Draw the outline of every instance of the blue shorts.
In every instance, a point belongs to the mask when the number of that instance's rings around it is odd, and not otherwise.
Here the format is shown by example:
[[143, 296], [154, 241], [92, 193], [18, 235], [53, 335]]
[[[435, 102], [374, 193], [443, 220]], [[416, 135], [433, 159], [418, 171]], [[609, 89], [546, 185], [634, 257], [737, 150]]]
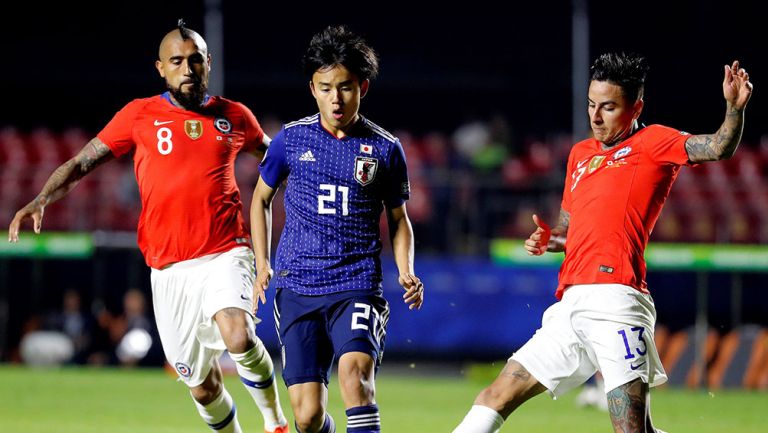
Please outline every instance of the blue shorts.
[[377, 369], [381, 362], [389, 312], [388, 304], [382, 295], [381, 289], [369, 290], [346, 291], [316, 296], [301, 295], [288, 289], [277, 289], [275, 297], [275, 321], [281, 347], [283, 368], [282, 375], [286, 386], [310, 382], [321, 382], [327, 385], [332, 364], [346, 352], [361, 352], [369, 354], [374, 360]]

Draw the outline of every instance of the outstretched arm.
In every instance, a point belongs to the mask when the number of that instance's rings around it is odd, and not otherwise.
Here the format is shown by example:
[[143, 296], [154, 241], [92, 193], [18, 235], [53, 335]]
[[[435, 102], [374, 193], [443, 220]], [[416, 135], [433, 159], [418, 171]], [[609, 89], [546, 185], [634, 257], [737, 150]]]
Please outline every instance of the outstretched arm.
[[23, 221], [28, 218], [32, 218], [35, 232], [40, 233], [43, 215], [45, 206], [61, 198], [74, 188], [81, 179], [100, 165], [115, 158], [109, 147], [104, 144], [99, 138], [93, 138], [77, 155], [57, 168], [49, 178], [36, 198], [21, 209], [16, 213], [9, 227], [9, 242], [17, 242], [19, 229]]
[[396, 263], [399, 273], [399, 282], [406, 292], [403, 295], [404, 302], [409, 305], [409, 309], [420, 309], [424, 300], [424, 289], [423, 284], [419, 278], [414, 274], [414, 244], [412, 227], [406, 211], [406, 204], [400, 206], [387, 211], [391, 241]]
[[741, 139], [743, 129], [745, 108], [752, 94], [753, 85], [749, 80], [749, 76], [744, 69], [739, 67], [739, 61], [734, 61], [731, 66], [725, 65], [724, 70], [723, 92], [727, 105], [725, 119], [718, 131], [713, 134], [691, 136], [686, 142], [686, 149], [690, 162], [697, 163], [720, 160], [730, 158], [734, 153]]

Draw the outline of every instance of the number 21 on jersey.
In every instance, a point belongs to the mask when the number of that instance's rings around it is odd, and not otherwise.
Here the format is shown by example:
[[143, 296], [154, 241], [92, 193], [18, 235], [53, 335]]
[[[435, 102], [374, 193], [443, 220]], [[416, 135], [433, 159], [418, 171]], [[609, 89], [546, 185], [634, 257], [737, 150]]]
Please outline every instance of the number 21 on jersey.
[[320, 189], [322, 193], [318, 195], [318, 214], [337, 214], [337, 189], [341, 198], [341, 214], [345, 216], [349, 214], [348, 203], [349, 187], [343, 186], [338, 186], [330, 184], [320, 184]]

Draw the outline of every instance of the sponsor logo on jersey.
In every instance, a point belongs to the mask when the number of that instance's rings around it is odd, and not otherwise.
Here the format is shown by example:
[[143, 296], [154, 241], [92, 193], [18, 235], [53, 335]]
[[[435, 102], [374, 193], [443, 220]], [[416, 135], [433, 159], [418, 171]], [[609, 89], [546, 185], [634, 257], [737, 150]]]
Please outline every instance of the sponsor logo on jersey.
[[632, 148], [630, 147], [626, 147], [621, 149], [614, 153], [613, 158], [615, 160], [620, 159], [627, 156], [632, 150]]
[[216, 118], [214, 121], [214, 127], [220, 132], [224, 134], [229, 134], [232, 130], [232, 125], [230, 121], [228, 119], [224, 118]]
[[588, 173], [592, 173], [599, 168], [602, 163], [606, 158], [606, 156], [594, 156], [590, 161], [588, 167]]
[[184, 127], [185, 132], [189, 138], [195, 140], [199, 139], [202, 135], [203, 131], [203, 126], [201, 120], [186, 120]]
[[355, 171], [354, 176], [356, 181], [362, 185], [369, 185], [374, 179], [377, 171], [378, 163], [378, 159], [358, 156], [355, 159]]
[[401, 194], [410, 194], [410, 182], [406, 181], [401, 183]]
[[164, 121], [154, 120], [154, 126], [159, 126], [167, 124], [174, 122], [173, 120], [168, 121]]
[[360, 152], [366, 154], [371, 155], [373, 150], [373, 146], [372, 145], [364, 144], [360, 144]]
[[309, 150], [305, 152], [300, 156], [299, 161], [313, 162], [316, 161], [316, 160], [311, 150]]
[[175, 364], [175, 368], [179, 375], [185, 378], [189, 378], [191, 376], [192, 372], [191, 368], [186, 364], [182, 362], [178, 362]]

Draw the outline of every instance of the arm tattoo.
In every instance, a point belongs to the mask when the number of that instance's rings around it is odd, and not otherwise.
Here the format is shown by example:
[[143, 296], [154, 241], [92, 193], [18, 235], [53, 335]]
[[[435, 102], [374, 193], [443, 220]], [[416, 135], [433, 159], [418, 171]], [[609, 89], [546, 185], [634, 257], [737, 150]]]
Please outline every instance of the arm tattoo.
[[607, 395], [609, 412], [615, 433], [638, 433], [646, 431], [647, 410], [648, 410], [646, 403], [648, 390], [648, 385], [644, 383], [641, 380], [637, 379], [629, 383], [620, 386], [610, 391]]
[[80, 166], [81, 177], [90, 172], [98, 166], [112, 159], [111, 149], [97, 138], [93, 138], [75, 158]]
[[695, 163], [700, 162], [715, 161], [730, 158], [734, 153], [740, 141], [743, 129], [744, 119], [744, 112], [729, 107], [725, 119], [723, 123], [716, 133], [704, 135], [695, 135], [688, 138], [685, 144], [686, 150], [690, 161]]
[[570, 213], [565, 210], [561, 208], [560, 211], [558, 225], [564, 229], [564, 233], [565, 231], [566, 233], [569, 226], [570, 218]]
[[57, 200], [68, 193], [77, 183], [82, 178], [100, 165], [110, 160], [114, 157], [109, 148], [102, 142], [98, 138], [94, 138], [73, 158], [58, 167], [46, 182], [36, 200], [41, 205], [45, 205]]

